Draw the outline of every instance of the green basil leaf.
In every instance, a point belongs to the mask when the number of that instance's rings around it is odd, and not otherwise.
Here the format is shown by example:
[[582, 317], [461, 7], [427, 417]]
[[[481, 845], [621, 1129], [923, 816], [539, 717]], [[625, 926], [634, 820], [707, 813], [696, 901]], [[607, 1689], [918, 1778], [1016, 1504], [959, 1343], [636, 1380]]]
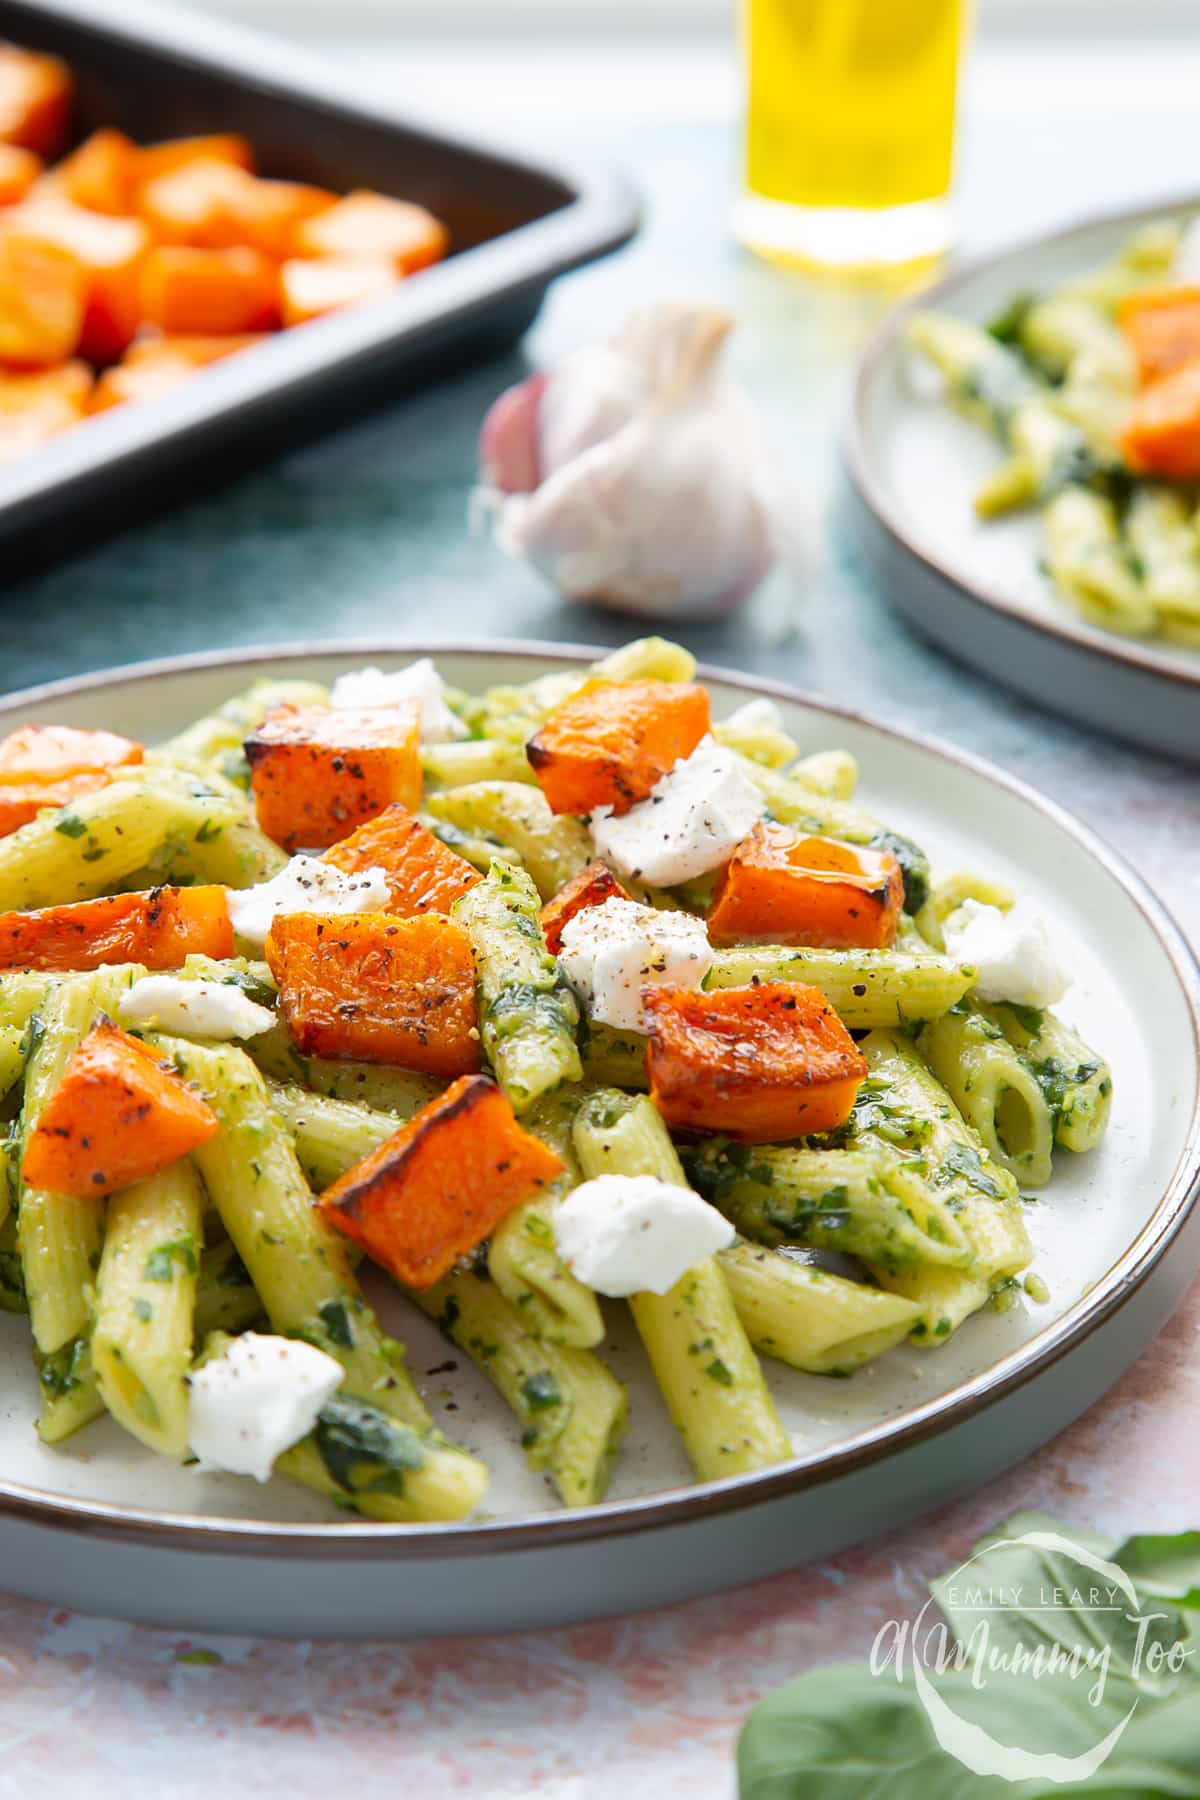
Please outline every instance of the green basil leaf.
[[1166, 1597], [1185, 1608], [1200, 1608], [1200, 1530], [1167, 1535], [1136, 1535], [1126, 1540], [1112, 1555], [1112, 1561], [1127, 1571], [1139, 1592]]

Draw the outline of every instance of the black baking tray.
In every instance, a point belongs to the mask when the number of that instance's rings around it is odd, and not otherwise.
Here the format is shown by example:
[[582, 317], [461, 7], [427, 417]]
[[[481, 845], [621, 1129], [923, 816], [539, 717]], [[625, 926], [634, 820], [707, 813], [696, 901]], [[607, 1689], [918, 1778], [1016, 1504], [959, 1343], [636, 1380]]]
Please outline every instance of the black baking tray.
[[636, 230], [639, 214], [633, 190], [613, 173], [534, 161], [436, 128], [357, 89], [344, 72], [276, 40], [145, 0], [0, 0], [0, 38], [62, 55], [77, 81], [76, 140], [100, 124], [118, 127], [139, 142], [204, 132], [241, 131], [252, 141], [262, 172], [343, 190], [364, 186], [421, 202], [449, 225], [452, 245], [448, 259], [369, 302], [290, 330], [214, 366], [160, 397], [115, 409], [0, 467], [0, 583], [205, 489], [436, 377], [512, 344], [533, 320], [554, 277], [622, 245]]

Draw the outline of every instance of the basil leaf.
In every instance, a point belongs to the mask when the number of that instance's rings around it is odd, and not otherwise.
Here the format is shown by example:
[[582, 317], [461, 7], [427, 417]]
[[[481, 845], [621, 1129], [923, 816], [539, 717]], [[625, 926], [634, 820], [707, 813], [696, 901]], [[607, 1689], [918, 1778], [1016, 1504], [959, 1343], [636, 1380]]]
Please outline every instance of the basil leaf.
[[[876, 1641], [875, 1664], [814, 1671], [769, 1697], [749, 1716], [738, 1749], [739, 1800], [935, 1800], [1060, 1800], [1065, 1792], [1110, 1800], [1194, 1800], [1200, 1789], [1200, 1635], [1170, 1601], [1200, 1605], [1200, 1532], [1133, 1538], [1115, 1550], [1110, 1541], [1038, 1514], [1024, 1513], [1007, 1520], [977, 1544], [968, 1560], [930, 1585], [947, 1625], [941, 1674], [924, 1665], [934, 1694], [959, 1722], [1031, 1757], [1085, 1758], [1110, 1737], [1112, 1745], [1097, 1770], [1064, 1784], [1061, 1770], [1032, 1769], [1024, 1779], [974, 1774], [940, 1742], [912, 1673], [914, 1621], [900, 1619]], [[917, 1621], [917, 1647], [928, 1649], [943, 1630], [931, 1606]], [[1106, 1575], [1072, 1556], [1070, 1544], [1112, 1566]], [[1136, 1612], [1115, 1570], [1123, 1570], [1139, 1591]], [[1153, 1645], [1177, 1655], [1170, 1664], [1147, 1653]], [[1045, 1666], [1031, 1676], [1029, 1660], [1036, 1651]]]
[[1168, 1535], [1136, 1535], [1125, 1541], [1112, 1555], [1112, 1560], [1129, 1574], [1140, 1592], [1163, 1596], [1186, 1608], [1200, 1608], [1200, 1530]]

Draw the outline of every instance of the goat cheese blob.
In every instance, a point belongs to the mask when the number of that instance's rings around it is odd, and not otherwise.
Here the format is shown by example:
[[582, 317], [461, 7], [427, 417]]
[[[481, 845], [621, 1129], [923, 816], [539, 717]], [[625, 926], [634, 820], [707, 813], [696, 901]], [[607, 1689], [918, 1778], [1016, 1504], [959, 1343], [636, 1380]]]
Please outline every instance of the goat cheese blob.
[[719, 1212], [691, 1190], [647, 1176], [603, 1175], [584, 1183], [570, 1193], [554, 1215], [554, 1237], [559, 1254], [576, 1277], [597, 1292], [616, 1299], [640, 1292], [665, 1293], [692, 1267], [735, 1240], [735, 1229]]
[[121, 997], [118, 1010], [122, 1022], [133, 1026], [161, 1030], [183, 1036], [225, 1040], [250, 1038], [268, 1030], [276, 1023], [273, 1011], [252, 1000], [235, 984], [208, 980], [191, 981], [168, 975], [147, 975]]
[[783, 730], [783, 717], [777, 704], [767, 697], [759, 696], [741, 704], [724, 722], [728, 726], [744, 732], [758, 731], [778, 732]]
[[322, 1407], [340, 1385], [344, 1372], [340, 1364], [324, 1352], [299, 1340], [264, 1334], [245, 1333], [231, 1341], [225, 1351], [191, 1374], [189, 1442], [203, 1472], [229, 1472], [268, 1481], [275, 1459], [309, 1433]]
[[387, 910], [391, 886], [385, 871], [375, 866], [348, 874], [317, 857], [300, 854], [292, 857], [286, 866], [268, 881], [244, 890], [228, 889], [229, 912], [235, 932], [245, 941], [260, 946], [264, 944], [275, 916], [305, 912], [332, 915]]
[[948, 955], [977, 969], [975, 992], [981, 1000], [1042, 1008], [1060, 1000], [1070, 984], [1041, 915], [1025, 902], [1019, 900], [1009, 912], [967, 898], [944, 922], [943, 931]]
[[420, 734], [422, 742], [435, 743], [468, 736], [468, 729], [446, 703], [444, 683], [430, 658], [422, 658], [397, 671], [385, 672], [376, 667], [365, 667], [340, 676], [334, 682], [329, 696], [332, 708], [388, 707], [400, 703], [417, 703], [420, 717]]
[[703, 921], [689, 914], [657, 910], [619, 897], [580, 910], [562, 929], [559, 964], [592, 1019], [620, 1028], [645, 1032], [647, 1026], [640, 993], [645, 986], [699, 987], [715, 956]]
[[724, 863], [765, 812], [765, 799], [743, 771], [737, 755], [708, 736], [655, 785], [649, 796], [618, 817], [608, 807], [598, 808], [592, 817], [592, 833], [598, 852], [627, 876], [661, 886], [672, 886], [708, 873]]

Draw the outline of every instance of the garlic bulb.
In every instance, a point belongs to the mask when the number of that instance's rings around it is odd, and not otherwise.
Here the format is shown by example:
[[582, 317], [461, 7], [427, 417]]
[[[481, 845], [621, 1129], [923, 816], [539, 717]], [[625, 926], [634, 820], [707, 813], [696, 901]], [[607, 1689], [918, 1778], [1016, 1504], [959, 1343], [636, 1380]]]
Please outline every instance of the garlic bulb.
[[775, 545], [764, 450], [756, 418], [743, 392], [724, 376], [719, 360], [733, 320], [712, 307], [666, 303], [633, 317], [615, 339], [574, 352], [551, 376], [535, 376], [498, 398], [484, 422], [479, 449], [500, 545], [511, 555], [531, 561], [552, 584], [569, 596], [646, 617], [712, 616], [728, 610], [752, 594], [774, 561]]

